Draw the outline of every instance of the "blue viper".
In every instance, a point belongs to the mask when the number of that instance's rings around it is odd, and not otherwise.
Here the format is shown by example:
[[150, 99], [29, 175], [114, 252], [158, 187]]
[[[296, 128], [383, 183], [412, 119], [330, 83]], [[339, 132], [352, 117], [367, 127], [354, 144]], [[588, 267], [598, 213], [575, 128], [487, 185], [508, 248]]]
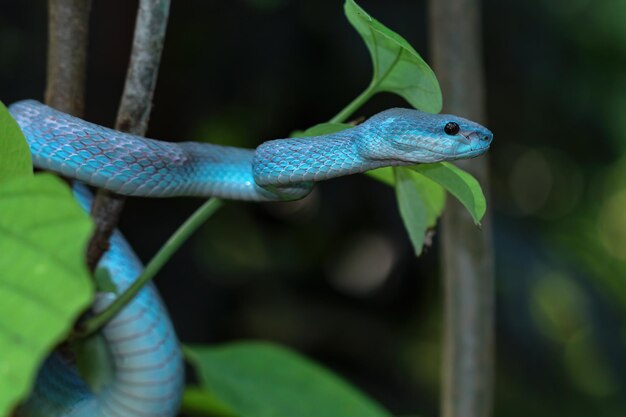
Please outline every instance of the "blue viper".
[[[377, 114], [358, 126], [322, 136], [273, 140], [263, 143], [255, 150], [192, 142], [170, 143], [127, 134], [93, 124], [60, 112], [33, 100], [14, 103], [9, 109], [27, 138], [35, 166], [124, 195], [157, 197], [196, 196], [255, 201], [275, 201], [299, 199], [307, 195], [315, 182], [387, 166], [402, 166], [477, 157], [487, 151], [493, 138], [491, 131], [476, 123], [453, 115], [436, 115], [408, 109], [390, 109]], [[110, 356], [111, 378], [97, 394], [82, 381], [74, 367], [64, 355], [55, 351], [40, 370], [35, 389], [30, 398], [19, 410], [19, 415], [29, 417], [170, 417], [176, 414], [183, 387], [182, 357], [172, 325], [154, 287], [148, 285], [102, 331]], [[119, 291], [123, 291], [141, 272], [142, 266], [122, 236], [117, 231], [100, 265], [108, 268]], [[77, 198], [87, 210], [90, 203], [89, 191], [79, 186], [74, 188]], [[94, 306], [95, 311], [104, 308], [115, 297], [111, 294], [100, 294]]]

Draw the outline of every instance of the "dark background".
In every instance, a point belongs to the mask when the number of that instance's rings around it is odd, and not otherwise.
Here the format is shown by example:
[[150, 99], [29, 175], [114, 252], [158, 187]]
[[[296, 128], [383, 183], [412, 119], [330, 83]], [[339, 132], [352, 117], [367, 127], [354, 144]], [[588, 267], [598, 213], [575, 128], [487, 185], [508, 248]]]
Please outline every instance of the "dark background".
[[[626, 323], [626, 121], [626, 2], [622, 0], [483, 1], [484, 46], [489, 126], [496, 136], [490, 152], [492, 187], [488, 211], [495, 220], [497, 276], [497, 357], [496, 416], [626, 416]], [[416, 260], [396, 209], [394, 191], [361, 175], [321, 183], [311, 197], [299, 202], [283, 204], [228, 203], [166, 266], [156, 280], [183, 343], [216, 343], [240, 339], [269, 339], [295, 347], [340, 373], [396, 414], [437, 414], [441, 328], [441, 301], [438, 241]], [[364, 44], [343, 16], [342, 1], [287, 0], [236, 0], [228, 2], [174, 0], [148, 136], [168, 140], [195, 140], [249, 147], [329, 119], [366, 87], [372, 72]], [[86, 119], [108, 126], [113, 124], [128, 61], [137, 2], [94, 0], [91, 23]], [[7, 104], [26, 97], [42, 100], [45, 79], [47, 2], [0, 0], [0, 99]], [[142, 259], [147, 260], [201, 201], [194, 199], [131, 199], [120, 226]], [[418, 0], [360, 0], [361, 7], [407, 39], [428, 61], [426, 3]], [[379, 95], [356, 114], [365, 117], [390, 106], [407, 106], [399, 97]]]

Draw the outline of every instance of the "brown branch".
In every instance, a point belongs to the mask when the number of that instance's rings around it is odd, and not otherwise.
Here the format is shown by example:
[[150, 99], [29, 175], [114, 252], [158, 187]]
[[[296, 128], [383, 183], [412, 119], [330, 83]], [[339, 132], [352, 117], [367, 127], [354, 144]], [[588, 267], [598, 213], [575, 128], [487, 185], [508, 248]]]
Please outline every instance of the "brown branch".
[[[441, 416], [446, 417], [489, 417], [492, 413], [494, 354], [493, 340], [494, 314], [494, 268], [491, 221], [487, 216], [483, 221], [482, 231], [476, 228], [466, 210], [457, 201], [449, 201], [442, 220], [442, 267], [444, 275], [444, 343], [442, 381]], [[430, 0], [430, 23], [431, 47], [434, 66], [444, 94], [444, 110], [481, 122], [485, 121], [484, 89], [480, 27], [480, 4], [478, 0]], [[473, 174], [479, 180], [487, 196], [489, 189], [488, 160], [484, 157], [478, 159], [459, 162], [459, 166]]]
[[49, 0], [48, 56], [46, 89], [45, 96], [45, 103], [59, 110], [79, 117], [83, 116], [84, 106], [85, 83], [89, 14], [91, 6], [91, 0]]
[[[140, 0], [136, 23], [132, 50], [124, 90], [118, 111], [115, 129], [143, 136], [147, 129], [163, 46], [170, 6], [170, 0]], [[94, 270], [103, 254], [108, 248], [108, 241], [118, 222], [124, 203], [124, 197], [105, 190], [98, 190], [92, 209], [92, 215], [96, 225], [96, 229], [88, 247], [87, 260], [90, 269]]]
[[130, 64], [128, 69], [126, 81], [118, 112], [116, 123], [116, 129], [139, 135], [144, 135], [147, 129], [149, 117], [152, 106], [152, 100], [157, 79], [168, 19], [170, 4], [170, 0], [141, 0], [139, 5]]

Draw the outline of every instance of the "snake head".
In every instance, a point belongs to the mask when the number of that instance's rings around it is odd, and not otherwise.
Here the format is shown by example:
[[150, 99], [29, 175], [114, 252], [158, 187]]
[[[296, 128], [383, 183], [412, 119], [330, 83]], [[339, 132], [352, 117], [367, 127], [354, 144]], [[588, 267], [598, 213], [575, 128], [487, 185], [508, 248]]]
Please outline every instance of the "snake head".
[[382, 161], [392, 161], [399, 165], [422, 163], [428, 163], [476, 157], [487, 151], [493, 139], [493, 135], [491, 131], [479, 124], [457, 116], [440, 114], [431, 114], [409, 109], [402, 109], [396, 108], [379, 113], [361, 125], [369, 140], [362, 141], [359, 145], [359, 152], [365, 158]]

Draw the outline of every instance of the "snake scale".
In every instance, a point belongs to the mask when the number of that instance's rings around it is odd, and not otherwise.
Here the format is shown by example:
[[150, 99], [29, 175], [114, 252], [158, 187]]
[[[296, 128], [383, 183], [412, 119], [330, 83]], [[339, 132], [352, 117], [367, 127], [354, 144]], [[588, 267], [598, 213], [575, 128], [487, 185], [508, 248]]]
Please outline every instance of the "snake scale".
[[[315, 182], [387, 166], [400, 166], [476, 157], [489, 149], [493, 136], [490, 131], [477, 123], [452, 115], [435, 115], [407, 109], [392, 109], [376, 114], [360, 125], [335, 133], [313, 137], [272, 140], [263, 143], [254, 150], [192, 142], [170, 143], [127, 134], [93, 124], [55, 110], [36, 101], [26, 100], [11, 105], [9, 109], [27, 138], [35, 166], [124, 195], [158, 197], [193, 196], [253, 201], [277, 201], [300, 199], [310, 192]], [[106, 365], [112, 372], [101, 388], [95, 391], [81, 379], [69, 354], [54, 351], [41, 367], [32, 396], [18, 409], [18, 415], [26, 417], [171, 417], [177, 413], [183, 386], [183, 367], [181, 354], [172, 324], [154, 286], [148, 285], [113, 319], [105, 326], [101, 334], [108, 353]], [[120, 293], [141, 273], [142, 265], [120, 233], [116, 231], [111, 240], [111, 247], [98, 266], [107, 268]], [[91, 198], [86, 186], [74, 185], [76, 199], [88, 210]], [[116, 296], [112, 293], [98, 294], [93, 308], [96, 312], [106, 307]]]

